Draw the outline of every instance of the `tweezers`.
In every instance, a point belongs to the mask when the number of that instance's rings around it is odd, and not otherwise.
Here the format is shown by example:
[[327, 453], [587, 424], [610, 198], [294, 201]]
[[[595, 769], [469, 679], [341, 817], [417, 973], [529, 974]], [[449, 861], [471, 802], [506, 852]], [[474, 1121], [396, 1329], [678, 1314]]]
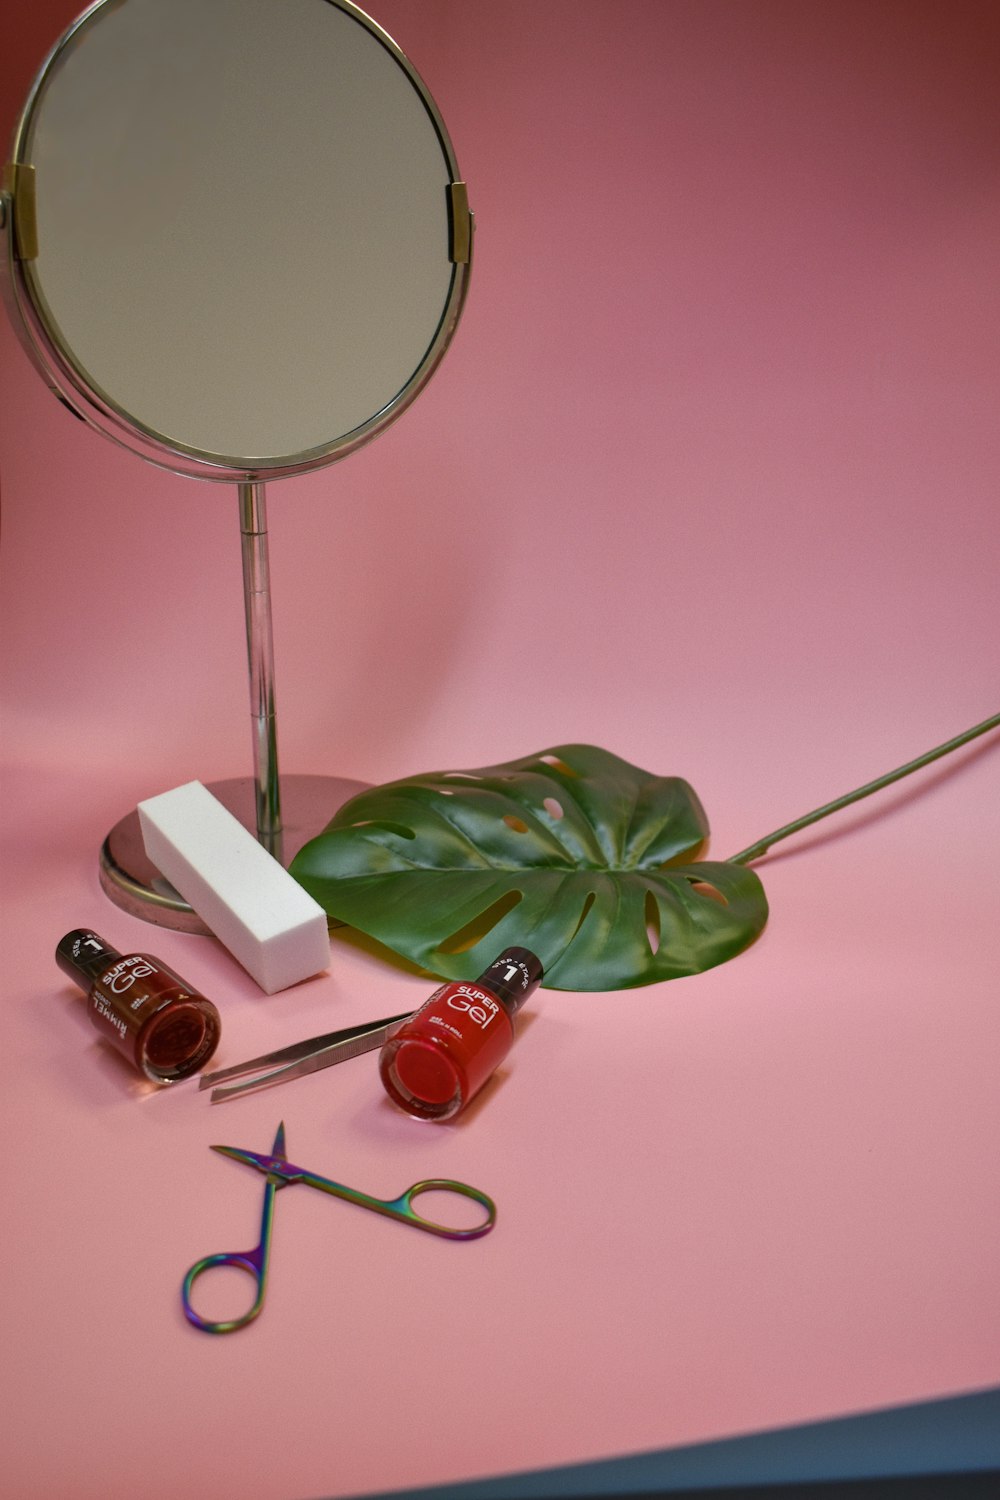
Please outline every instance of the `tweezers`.
[[208, 1088], [227, 1080], [253, 1073], [258, 1075], [241, 1082], [213, 1088], [210, 1103], [222, 1102], [248, 1092], [299, 1078], [362, 1054], [381, 1046], [391, 1027], [409, 1018], [410, 1012], [361, 1024], [300, 1042], [236, 1065], [201, 1076], [198, 1089]]

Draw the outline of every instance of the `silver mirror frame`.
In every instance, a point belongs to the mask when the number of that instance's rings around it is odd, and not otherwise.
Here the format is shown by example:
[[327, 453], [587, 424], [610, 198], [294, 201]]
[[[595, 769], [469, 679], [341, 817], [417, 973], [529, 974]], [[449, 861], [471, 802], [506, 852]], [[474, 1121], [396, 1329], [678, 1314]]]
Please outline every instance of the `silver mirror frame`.
[[351, 0], [322, 0], [361, 24], [404, 71], [424, 106], [440, 145], [449, 176], [451, 285], [438, 328], [421, 362], [395, 397], [361, 426], [304, 452], [250, 466], [237, 456], [209, 453], [181, 443], [140, 423], [98, 388], [75, 359], [49, 312], [31, 265], [37, 251], [32, 164], [25, 160], [26, 144], [46, 82], [67, 51], [101, 12], [120, 4], [122, 0], [96, 0], [57, 41], [40, 68], [16, 126], [0, 194], [0, 232], [4, 265], [0, 280], [10, 320], [25, 351], [54, 395], [80, 419], [109, 439], [159, 467], [185, 476], [232, 483], [254, 483], [311, 472], [342, 458], [382, 432], [411, 404], [440, 363], [457, 326], [468, 290], [474, 223], [450, 138], [432, 96], [408, 58], [388, 34]]

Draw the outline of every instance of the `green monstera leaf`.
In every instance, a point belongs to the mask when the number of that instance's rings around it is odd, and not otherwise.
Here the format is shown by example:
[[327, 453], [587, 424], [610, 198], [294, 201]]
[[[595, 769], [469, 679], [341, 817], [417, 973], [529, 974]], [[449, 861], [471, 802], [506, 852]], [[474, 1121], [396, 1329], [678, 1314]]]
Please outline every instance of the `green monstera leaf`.
[[709, 832], [706, 816], [692, 788], [681, 778], [654, 776], [597, 747], [570, 744], [505, 764], [465, 772], [449, 771], [408, 778], [358, 794], [340, 809], [325, 831], [302, 848], [290, 871], [331, 915], [436, 974], [450, 979], [474, 979], [505, 946], [522, 945], [539, 954], [549, 988], [598, 991], [632, 987], [704, 971], [741, 953], [763, 929], [769, 912], [762, 886], [753, 871], [733, 863], [694, 860]]

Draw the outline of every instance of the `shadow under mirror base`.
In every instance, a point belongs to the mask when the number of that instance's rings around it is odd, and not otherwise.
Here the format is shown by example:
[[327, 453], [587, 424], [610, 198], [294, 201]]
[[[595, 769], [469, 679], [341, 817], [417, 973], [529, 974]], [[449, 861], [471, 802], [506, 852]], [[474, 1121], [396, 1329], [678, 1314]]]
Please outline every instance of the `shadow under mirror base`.
[[[133, 810], [114, 826], [101, 847], [99, 863], [100, 884], [110, 900], [125, 911], [155, 925], [181, 931], [208, 935], [208, 929], [195, 912], [152, 864], [146, 855], [137, 811]], [[282, 842], [281, 859], [286, 868], [304, 843], [321, 832], [342, 804], [369, 784], [344, 778], [313, 775], [294, 775], [281, 778]], [[209, 790], [248, 829], [256, 835], [256, 783], [251, 776], [208, 783]]]

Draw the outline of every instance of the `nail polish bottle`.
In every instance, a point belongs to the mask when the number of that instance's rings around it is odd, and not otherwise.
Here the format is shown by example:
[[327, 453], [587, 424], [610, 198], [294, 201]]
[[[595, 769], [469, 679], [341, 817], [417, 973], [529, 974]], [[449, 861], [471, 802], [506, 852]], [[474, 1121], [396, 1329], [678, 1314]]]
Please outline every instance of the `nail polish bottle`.
[[474, 983], [452, 982], [441, 987], [407, 1020], [390, 1033], [380, 1053], [379, 1064], [383, 1085], [394, 1102], [414, 1117], [445, 1121], [457, 1115], [474, 1097], [507, 1054], [514, 1040], [513, 1017], [543, 978], [542, 964], [527, 948], [507, 948]]
[[67, 934], [56, 947], [56, 963], [88, 996], [90, 1018], [95, 1027], [123, 1053], [138, 1071], [155, 1082], [168, 1083], [188, 1076], [201, 1068], [214, 1053], [220, 1037], [220, 1018], [216, 1007], [158, 959], [143, 954], [121, 955], [91, 930], [77, 929]]

